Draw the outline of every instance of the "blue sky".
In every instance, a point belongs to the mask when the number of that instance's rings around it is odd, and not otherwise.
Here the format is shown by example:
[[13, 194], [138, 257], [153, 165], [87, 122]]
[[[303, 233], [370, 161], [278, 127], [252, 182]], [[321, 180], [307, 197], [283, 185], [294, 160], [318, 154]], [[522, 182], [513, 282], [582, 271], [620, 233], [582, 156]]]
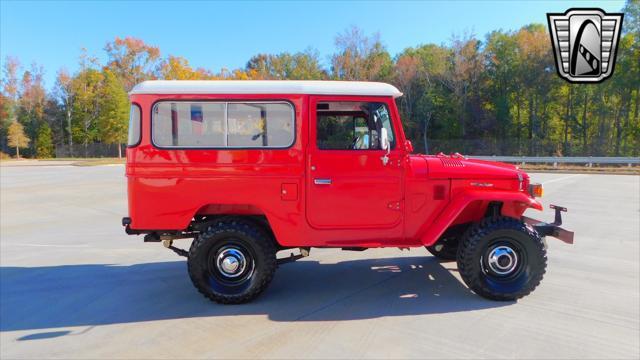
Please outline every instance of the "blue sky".
[[447, 42], [453, 35], [471, 31], [481, 38], [490, 31], [498, 29], [513, 30], [530, 23], [546, 23], [546, 12], [562, 12], [571, 7], [599, 7], [608, 12], [619, 11], [624, 5], [624, 1], [514, 1], [336, 2], [265, 2], [209, 2], [147, 1], [135, 2], [113, 1], [46, 1], [34, 2], [2, 1], [0, 5], [0, 53], [3, 63], [6, 56], [17, 56], [25, 67], [34, 62], [44, 66], [46, 87], [50, 88], [54, 82], [56, 72], [61, 66], [75, 72], [81, 47], [85, 47], [89, 53], [104, 62], [104, 44], [116, 37], [133, 36], [160, 47], [163, 57], [170, 54], [186, 57], [192, 65], [218, 71], [223, 67], [231, 69], [243, 66], [252, 55], [259, 53], [297, 52], [310, 48], [318, 50], [325, 65], [333, 51], [335, 35], [352, 25], [360, 27], [368, 34], [379, 32], [383, 42], [392, 55], [417, 44]]

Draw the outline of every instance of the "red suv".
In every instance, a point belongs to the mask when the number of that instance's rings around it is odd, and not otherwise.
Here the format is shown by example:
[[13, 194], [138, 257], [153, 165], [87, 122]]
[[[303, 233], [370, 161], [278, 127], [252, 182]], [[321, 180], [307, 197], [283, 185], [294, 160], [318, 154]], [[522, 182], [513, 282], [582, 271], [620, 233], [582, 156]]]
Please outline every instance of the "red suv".
[[[513, 165], [467, 159], [460, 155], [412, 155], [412, 144], [405, 138], [395, 99], [403, 94], [390, 84], [367, 82], [302, 81], [145, 81], [130, 91], [131, 111], [126, 167], [129, 215], [122, 220], [128, 234], [145, 234], [144, 241], [161, 243], [188, 259], [188, 272], [196, 288], [208, 298], [221, 303], [241, 303], [253, 299], [269, 285], [278, 264], [308, 256], [311, 247], [363, 250], [375, 247], [423, 247], [442, 260], [456, 260], [463, 280], [475, 293], [494, 300], [512, 300], [527, 295], [540, 283], [546, 268], [545, 236], [553, 236], [571, 244], [574, 234], [559, 227], [562, 208], [556, 206], [556, 221], [547, 224], [522, 216], [526, 208], [543, 209], [535, 197], [542, 195], [542, 185], [530, 183], [528, 175]], [[278, 250], [300, 248], [299, 255], [276, 259]], [[174, 247], [173, 241], [193, 237], [189, 251]]]

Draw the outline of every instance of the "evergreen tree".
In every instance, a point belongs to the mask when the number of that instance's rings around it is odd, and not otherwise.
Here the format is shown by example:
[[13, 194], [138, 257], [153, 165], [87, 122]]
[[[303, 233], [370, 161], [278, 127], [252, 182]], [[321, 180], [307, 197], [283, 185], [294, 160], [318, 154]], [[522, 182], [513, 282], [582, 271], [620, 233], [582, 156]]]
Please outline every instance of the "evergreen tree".
[[36, 140], [36, 158], [50, 158], [54, 157], [54, 147], [52, 139], [52, 131], [50, 126], [45, 122], [39, 127]]
[[128, 97], [122, 84], [117, 77], [112, 71], [105, 69], [103, 72], [103, 82], [100, 90], [98, 106], [100, 110], [98, 120], [99, 137], [105, 144], [118, 144], [118, 156], [122, 158], [122, 145], [127, 141], [128, 127], [129, 105]]
[[100, 102], [101, 88], [103, 81], [103, 73], [92, 68], [87, 68], [76, 75], [72, 82], [72, 90], [75, 95], [74, 100], [72, 104], [71, 119], [72, 126], [71, 130], [74, 143], [79, 143], [83, 144], [85, 157], [89, 156], [88, 148], [89, 144], [99, 140], [99, 134], [98, 119], [100, 115]]

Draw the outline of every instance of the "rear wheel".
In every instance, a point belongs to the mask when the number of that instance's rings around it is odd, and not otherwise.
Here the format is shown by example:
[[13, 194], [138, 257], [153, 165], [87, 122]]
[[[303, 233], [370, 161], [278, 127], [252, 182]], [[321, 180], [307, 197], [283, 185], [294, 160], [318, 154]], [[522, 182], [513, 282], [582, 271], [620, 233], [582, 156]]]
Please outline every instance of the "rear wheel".
[[268, 285], [273, 277], [276, 267], [276, 251], [273, 241], [260, 227], [250, 222], [239, 219], [227, 219], [208, 226], [193, 242], [189, 251], [188, 266], [189, 275], [194, 285], [204, 296], [218, 303], [233, 304], [248, 302], [258, 296]]
[[506, 217], [501, 217], [496, 219], [486, 219], [469, 230], [464, 237], [458, 249], [458, 268], [461, 276], [465, 283], [477, 294], [493, 300], [514, 300], [530, 294], [540, 283], [545, 272], [547, 259], [544, 243], [537, 232], [519, 220]]

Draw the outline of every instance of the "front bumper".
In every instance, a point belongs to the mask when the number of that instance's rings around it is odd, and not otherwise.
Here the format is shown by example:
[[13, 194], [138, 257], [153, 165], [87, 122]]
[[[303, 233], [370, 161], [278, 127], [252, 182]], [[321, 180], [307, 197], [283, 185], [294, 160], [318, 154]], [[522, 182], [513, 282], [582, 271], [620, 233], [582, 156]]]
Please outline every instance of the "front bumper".
[[553, 223], [548, 223], [524, 216], [522, 216], [522, 220], [527, 224], [531, 226], [542, 236], [549, 236], [554, 237], [568, 244], [574, 244], [574, 232], [564, 229], [559, 225], [562, 225], [561, 212], [567, 212], [566, 208], [553, 205], [549, 206], [555, 210], [555, 219]]

